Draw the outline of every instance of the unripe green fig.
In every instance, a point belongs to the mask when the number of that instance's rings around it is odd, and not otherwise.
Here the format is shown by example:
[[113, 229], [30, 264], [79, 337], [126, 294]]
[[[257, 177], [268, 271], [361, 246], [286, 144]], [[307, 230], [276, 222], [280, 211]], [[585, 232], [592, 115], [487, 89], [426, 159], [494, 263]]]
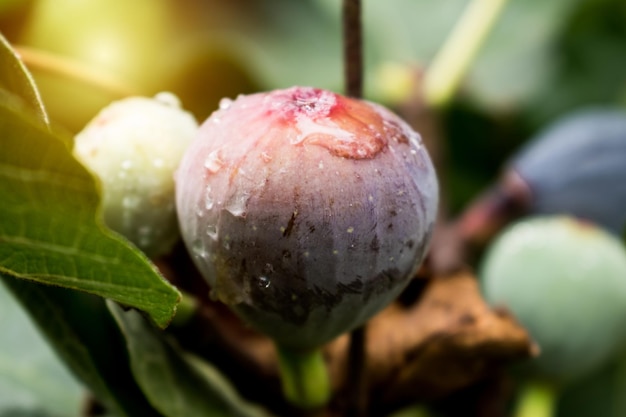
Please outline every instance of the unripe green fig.
[[532, 361], [530, 367], [535, 375], [561, 383], [569, 382], [589, 373], [610, 359], [624, 345], [626, 335], [626, 252], [620, 241], [610, 233], [592, 224], [564, 216], [529, 217], [507, 228], [489, 247], [480, 270], [485, 297], [493, 304], [508, 307], [527, 328], [541, 350], [540, 356]]
[[75, 138], [74, 155], [102, 181], [102, 187], [104, 220], [109, 227], [125, 236], [148, 255], [154, 257], [167, 252], [179, 238], [179, 234], [175, 209], [174, 173], [184, 152], [197, 132], [198, 125], [193, 116], [182, 109], [176, 96], [169, 93], [160, 93], [154, 99], [142, 97], [131, 97], [113, 103], [103, 109]]
[[197, 266], [212, 287], [214, 296], [227, 304], [247, 322], [273, 338], [279, 345], [301, 350], [314, 348], [361, 324], [393, 300], [409, 281], [424, 257], [431, 236], [437, 208], [438, 190], [435, 172], [419, 135], [397, 116], [379, 105], [342, 96], [329, 91], [307, 87], [292, 88], [222, 100], [220, 108], [201, 125], [196, 139], [186, 152], [176, 176], [177, 205], [182, 234]]

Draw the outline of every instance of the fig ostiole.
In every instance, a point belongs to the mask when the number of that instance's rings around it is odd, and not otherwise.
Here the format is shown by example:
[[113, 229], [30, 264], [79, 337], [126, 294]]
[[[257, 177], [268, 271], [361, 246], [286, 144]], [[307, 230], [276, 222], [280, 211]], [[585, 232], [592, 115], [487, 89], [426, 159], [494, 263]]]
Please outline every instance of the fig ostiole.
[[175, 208], [175, 196], [174, 173], [187, 147], [196, 135], [198, 124], [193, 116], [182, 109], [176, 96], [170, 93], [160, 93], [153, 98], [143, 97], [130, 97], [112, 103], [97, 114], [75, 138], [73, 153], [101, 182], [103, 214], [106, 225], [127, 238], [148, 255], [153, 258], [169, 252], [180, 236]]
[[594, 224], [565, 216], [538, 216], [523, 219], [504, 230], [489, 247], [481, 265], [480, 274], [485, 297], [490, 303], [510, 309], [526, 328], [539, 346], [540, 355], [527, 364], [524, 370], [529, 381], [528, 392], [540, 395], [546, 408], [554, 407], [545, 394], [551, 390], [556, 394], [559, 388], [578, 380], [604, 364], [622, 350], [626, 342], [626, 274], [626, 250], [615, 236]]
[[283, 351], [312, 352], [337, 336], [362, 324], [392, 301], [408, 283], [424, 258], [432, 233], [438, 202], [438, 184], [433, 166], [419, 135], [392, 112], [374, 103], [345, 97], [329, 91], [307, 87], [292, 88], [222, 100], [219, 108], [201, 125], [196, 138], [185, 153], [176, 175], [176, 201], [182, 235], [196, 265], [211, 286], [214, 297], [225, 303], [248, 324], [271, 337]]

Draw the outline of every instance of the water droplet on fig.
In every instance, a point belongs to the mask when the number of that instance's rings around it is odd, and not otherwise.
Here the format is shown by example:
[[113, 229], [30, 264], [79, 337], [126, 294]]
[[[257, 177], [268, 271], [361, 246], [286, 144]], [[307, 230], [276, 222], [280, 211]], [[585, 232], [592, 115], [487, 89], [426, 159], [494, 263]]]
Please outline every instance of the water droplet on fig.
[[211, 210], [213, 208], [214, 204], [214, 200], [212, 195], [211, 192], [212, 191], [210, 186], [207, 186], [206, 190], [205, 199], [205, 207], [207, 210]]
[[217, 240], [218, 238], [218, 228], [216, 224], [209, 224], [207, 227], [206, 232], [209, 237], [214, 240]]
[[192, 243], [192, 252], [193, 256], [204, 259], [208, 256], [208, 252], [206, 250], [202, 240], [200, 239], [195, 239]]
[[233, 102], [234, 101], [229, 98], [222, 98], [219, 103], [219, 109], [222, 110], [226, 110], [230, 108]]
[[241, 193], [234, 196], [227, 202], [224, 208], [231, 214], [236, 217], [245, 217], [247, 212], [247, 205], [249, 194], [245, 193]]
[[217, 173], [223, 165], [224, 163], [221, 157], [219, 150], [214, 150], [208, 155], [205, 161], [204, 165], [207, 170], [211, 173]]
[[260, 276], [258, 279], [258, 286], [263, 289], [265, 289], [269, 288], [271, 284], [271, 280], [268, 277], [264, 276]]
[[162, 104], [170, 107], [179, 108], [181, 107], [181, 103], [179, 98], [174, 94], [170, 92], [158, 92], [154, 97], [154, 99]]

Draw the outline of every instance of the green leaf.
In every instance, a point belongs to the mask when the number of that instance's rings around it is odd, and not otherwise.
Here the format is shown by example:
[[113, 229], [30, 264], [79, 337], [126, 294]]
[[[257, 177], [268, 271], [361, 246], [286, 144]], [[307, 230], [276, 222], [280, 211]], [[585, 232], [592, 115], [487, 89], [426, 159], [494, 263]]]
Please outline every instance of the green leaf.
[[6, 39], [0, 34], [0, 89], [11, 94], [15, 97], [21, 98], [22, 102], [26, 106], [36, 115], [37, 119], [47, 124], [48, 118], [45, 109], [38, 91], [35, 85], [33, 78]]
[[164, 334], [146, 322], [140, 314], [132, 310], [125, 312], [118, 306], [109, 301], [108, 306], [125, 336], [131, 360], [131, 365], [135, 378], [154, 407], [167, 417], [203, 417], [207, 416], [218, 417], [268, 417], [269, 415], [261, 408], [248, 403], [240, 396], [224, 376], [210, 364], [180, 349], [166, 338]]
[[[138, 416], [155, 417], [159, 414], [152, 409], [136, 384], [131, 374], [128, 356], [122, 337], [102, 298], [66, 289], [41, 285], [0, 275], [16, 299], [24, 306], [39, 329], [59, 356], [78, 378], [88, 386], [95, 396], [119, 417], [131, 417]], [[59, 380], [55, 384], [63, 382]]]
[[[85, 392], [84, 387], [69, 373], [64, 365], [50, 348], [21, 306], [13, 298], [0, 281], [0, 347], [0, 415], [15, 415], [8, 413], [18, 410], [45, 410], [55, 416], [78, 417]], [[22, 415], [36, 415], [31, 413]]]
[[145, 255], [132, 247], [126, 241], [102, 225], [99, 209], [99, 197], [94, 179], [74, 158], [63, 140], [32, 121], [22, 113], [11, 109], [0, 102], [0, 129], [3, 133], [0, 159], [0, 271], [5, 274], [38, 282], [89, 292], [147, 312], [159, 326], [166, 327], [174, 314], [180, 295], [158, 272]]

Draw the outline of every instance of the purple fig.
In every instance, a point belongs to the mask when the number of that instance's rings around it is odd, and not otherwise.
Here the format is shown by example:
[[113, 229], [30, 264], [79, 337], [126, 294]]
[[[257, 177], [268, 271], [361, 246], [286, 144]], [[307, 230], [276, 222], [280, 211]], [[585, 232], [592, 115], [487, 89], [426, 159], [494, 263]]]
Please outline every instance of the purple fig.
[[616, 234], [620, 234], [626, 224], [626, 112], [622, 110], [597, 108], [577, 111], [557, 121], [540, 133], [511, 158], [500, 181], [470, 207], [463, 216], [462, 222], [465, 235], [474, 240], [484, 240], [513, 218], [526, 214], [564, 214], [591, 221]]
[[418, 134], [396, 115], [379, 105], [307, 86], [221, 100], [220, 108], [203, 123], [196, 138], [184, 156], [176, 176], [177, 209], [183, 238], [197, 266], [212, 288], [214, 297], [227, 304], [250, 325], [267, 334], [282, 346], [301, 350], [314, 348], [361, 324], [393, 300], [408, 283], [423, 259], [432, 233], [438, 203], [438, 187], [434, 168]]

